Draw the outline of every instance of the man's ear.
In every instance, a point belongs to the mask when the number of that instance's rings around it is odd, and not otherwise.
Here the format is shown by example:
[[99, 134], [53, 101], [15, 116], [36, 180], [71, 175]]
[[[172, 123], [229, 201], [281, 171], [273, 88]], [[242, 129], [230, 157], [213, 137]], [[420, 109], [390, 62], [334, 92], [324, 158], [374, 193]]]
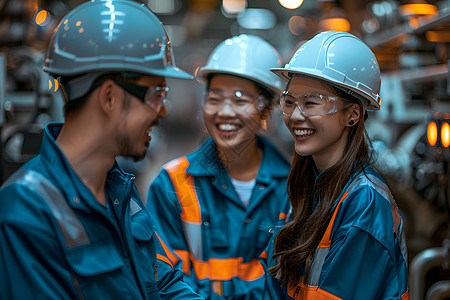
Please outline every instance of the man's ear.
[[346, 125], [349, 127], [351, 127], [355, 125], [359, 122], [360, 116], [360, 109], [359, 105], [355, 104], [351, 104], [353, 105], [347, 109], [346, 120]]
[[106, 114], [110, 114], [114, 109], [117, 104], [118, 99], [117, 94], [117, 87], [112, 80], [107, 80], [99, 86], [98, 91], [98, 101], [99, 105], [104, 113]]

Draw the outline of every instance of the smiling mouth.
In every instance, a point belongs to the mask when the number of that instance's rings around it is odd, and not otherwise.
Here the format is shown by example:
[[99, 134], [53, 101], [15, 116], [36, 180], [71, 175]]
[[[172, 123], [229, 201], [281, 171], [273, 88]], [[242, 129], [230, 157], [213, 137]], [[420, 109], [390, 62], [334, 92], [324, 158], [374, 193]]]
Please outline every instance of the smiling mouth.
[[315, 133], [315, 130], [309, 129], [300, 129], [298, 130], [294, 130], [294, 134], [299, 137], [305, 137], [310, 136]]
[[239, 126], [231, 124], [221, 124], [217, 125], [217, 127], [220, 131], [229, 132], [234, 132], [238, 130], [239, 128]]

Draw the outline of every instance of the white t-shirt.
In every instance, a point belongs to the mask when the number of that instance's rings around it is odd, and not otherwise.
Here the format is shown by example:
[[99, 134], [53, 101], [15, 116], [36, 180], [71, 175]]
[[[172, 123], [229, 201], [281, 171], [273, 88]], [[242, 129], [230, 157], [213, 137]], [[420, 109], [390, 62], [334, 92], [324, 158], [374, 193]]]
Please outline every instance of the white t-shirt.
[[256, 179], [255, 179], [248, 181], [239, 181], [235, 179], [231, 178], [231, 181], [235, 189], [243, 204], [247, 207], [250, 199], [252, 190], [255, 184]]

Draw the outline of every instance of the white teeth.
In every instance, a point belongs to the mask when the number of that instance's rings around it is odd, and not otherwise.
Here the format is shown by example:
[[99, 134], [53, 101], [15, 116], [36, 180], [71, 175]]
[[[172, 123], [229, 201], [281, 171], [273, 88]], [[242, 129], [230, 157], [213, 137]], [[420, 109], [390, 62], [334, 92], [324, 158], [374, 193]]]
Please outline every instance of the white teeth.
[[237, 126], [230, 124], [221, 124], [217, 127], [221, 130], [224, 131], [233, 131], [237, 130]]
[[294, 130], [295, 135], [302, 137], [309, 136], [313, 134], [314, 132], [314, 130], [302, 129], [298, 130]]
[[153, 131], [153, 127], [150, 127], [147, 131], [148, 136], [150, 136], [152, 131]]

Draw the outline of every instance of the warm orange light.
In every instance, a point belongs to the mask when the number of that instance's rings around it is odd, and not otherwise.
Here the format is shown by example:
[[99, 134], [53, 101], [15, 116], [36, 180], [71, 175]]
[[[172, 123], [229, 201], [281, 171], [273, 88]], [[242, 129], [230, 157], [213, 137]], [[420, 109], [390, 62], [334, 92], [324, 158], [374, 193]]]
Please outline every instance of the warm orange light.
[[426, 31], [425, 35], [427, 40], [431, 42], [439, 42], [446, 43], [450, 42], [450, 32], [446, 31]]
[[36, 24], [40, 26], [44, 26], [47, 25], [50, 19], [50, 15], [48, 11], [44, 10], [41, 10], [36, 14], [35, 19]]
[[441, 141], [442, 145], [446, 148], [450, 146], [450, 125], [446, 122], [442, 124], [441, 131]]
[[52, 88], [52, 82], [50, 78], [48, 82], [49, 84], [48, 89], [51, 90]]
[[412, 4], [407, 4], [399, 6], [399, 11], [402, 16], [408, 16], [427, 15], [435, 15], [438, 10], [436, 6], [432, 4], [422, 3], [410, 3]]
[[436, 123], [433, 121], [432, 121], [428, 124], [427, 131], [427, 136], [428, 142], [431, 146], [435, 146], [437, 142], [438, 132]]
[[56, 92], [58, 90], [59, 86], [58, 80], [56, 79], [54, 79], [54, 92]]
[[350, 24], [348, 20], [344, 18], [327, 18], [329, 19], [324, 19], [319, 22], [319, 27], [320, 27], [324, 30], [333, 30], [338, 31], [349, 32], [351, 28]]

